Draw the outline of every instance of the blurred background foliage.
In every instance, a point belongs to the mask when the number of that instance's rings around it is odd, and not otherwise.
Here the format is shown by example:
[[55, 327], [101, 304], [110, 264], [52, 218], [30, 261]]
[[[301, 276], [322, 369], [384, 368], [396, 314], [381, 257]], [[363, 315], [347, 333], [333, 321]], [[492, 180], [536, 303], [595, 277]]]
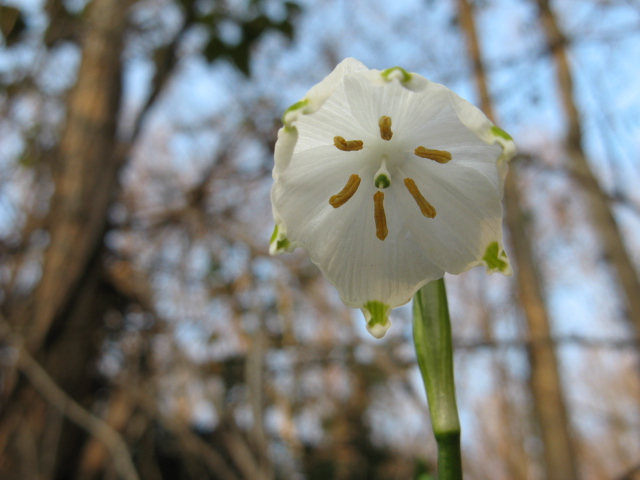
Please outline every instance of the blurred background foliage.
[[0, 477], [4, 479], [71, 479], [370, 480], [434, 478], [435, 448], [413, 351], [408, 307], [394, 311], [392, 328], [382, 342], [368, 337], [360, 312], [347, 309], [303, 251], [271, 259], [267, 251], [272, 225], [269, 197], [273, 147], [282, 112], [349, 55], [376, 69], [398, 65], [445, 84], [479, 106], [516, 139], [521, 152], [512, 165], [505, 193], [507, 249], [517, 269], [513, 277], [486, 276], [479, 269], [448, 278], [467, 479], [640, 479], [639, 287], [640, 237], [640, 74], [637, 57], [640, 40], [640, 3], [635, 0], [322, 0], [15, 0], [0, 0]]

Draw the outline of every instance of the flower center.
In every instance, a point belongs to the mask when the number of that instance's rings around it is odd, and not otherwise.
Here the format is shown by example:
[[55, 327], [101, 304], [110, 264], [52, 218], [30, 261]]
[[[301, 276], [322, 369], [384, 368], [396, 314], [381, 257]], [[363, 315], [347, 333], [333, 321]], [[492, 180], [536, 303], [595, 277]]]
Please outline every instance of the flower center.
[[387, 168], [387, 156], [383, 155], [381, 159], [381, 165], [379, 169], [374, 176], [374, 183], [376, 188], [383, 189], [388, 188], [391, 184], [391, 177], [389, 172]]
[[[384, 194], [381, 190], [391, 187], [391, 176], [387, 167], [388, 155], [384, 152], [380, 157], [381, 166], [374, 175], [374, 184], [378, 191], [373, 195], [374, 207], [374, 216], [376, 231], [376, 237], [383, 242], [388, 235], [388, 231], [386, 215], [384, 208]], [[404, 178], [405, 187], [416, 203], [425, 218], [435, 218], [437, 213], [435, 207], [429, 203], [420, 191], [415, 181], [411, 178]], [[330, 197], [329, 204], [335, 208], [342, 206], [354, 196], [361, 182], [360, 176], [352, 173], [343, 189], [338, 193]], [[426, 148], [422, 145], [415, 148], [414, 153], [417, 157], [429, 159], [440, 164], [445, 164], [452, 160], [452, 155], [449, 151]], [[340, 136], [334, 136], [334, 146], [340, 150], [346, 152], [363, 150], [364, 146], [363, 140], [347, 140]], [[389, 141], [393, 138], [392, 119], [388, 116], [381, 116], [378, 122], [380, 138], [385, 141]]]

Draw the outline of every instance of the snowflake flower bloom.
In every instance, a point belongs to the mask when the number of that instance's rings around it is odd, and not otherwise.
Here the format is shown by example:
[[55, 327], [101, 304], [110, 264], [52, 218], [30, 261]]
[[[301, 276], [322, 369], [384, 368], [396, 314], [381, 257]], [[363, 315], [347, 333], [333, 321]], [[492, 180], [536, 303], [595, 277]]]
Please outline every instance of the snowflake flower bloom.
[[275, 149], [274, 183], [271, 195], [275, 227], [270, 246], [270, 253], [279, 253], [303, 247], [340, 294], [345, 305], [362, 309], [371, 335], [381, 338], [390, 326], [388, 316], [390, 309], [407, 303], [421, 286], [448, 273], [457, 274], [477, 265], [485, 265], [490, 272], [512, 273], [502, 243], [502, 194], [507, 162], [515, 153], [515, 146], [509, 135], [493, 125], [481, 111], [443, 86], [397, 67], [383, 71], [369, 69], [355, 59], [346, 59], [328, 76], [285, 112]]

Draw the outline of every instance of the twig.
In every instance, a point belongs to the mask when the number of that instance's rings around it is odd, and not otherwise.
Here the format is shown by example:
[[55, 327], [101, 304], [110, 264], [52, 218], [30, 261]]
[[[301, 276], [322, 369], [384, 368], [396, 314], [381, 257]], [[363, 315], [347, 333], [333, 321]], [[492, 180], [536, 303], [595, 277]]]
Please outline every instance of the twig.
[[634, 480], [635, 476], [635, 474], [640, 473], [640, 464], [636, 464], [638, 465], [633, 466], [625, 472], [616, 478], [616, 480]]
[[509, 348], [522, 348], [531, 346], [533, 344], [552, 343], [558, 345], [573, 345], [588, 348], [605, 348], [617, 350], [620, 349], [637, 349], [640, 342], [638, 338], [620, 339], [604, 339], [590, 338], [574, 335], [563, 335], [565, 336], [550, 337], [533, 339], [493, 340], [463, 341], [454, 338], [454, 349], [458, 350], [472, 350], [486, 348], [494, 349]]
[[208, 443], [199, 436], [195, 434], [185, 425], [181, 422], [159, 411], [155, 402], [149, 397], [144, 388], [138, 388], [129, 390], [136, 402], [150, 417], [155, 419], [169, 432], [179, 439], [180, 443], [183, 447], [199, 457], [211, 472], [226, 480], [238, 480], [238, 477], [232, 468], [224, 457]]
[[264, 386], [264, 361], [266, 340], [264, 336], [264, 333], [260, 327], [253, 335], [245, 366], [245, 377], [248, 388], [249, 398], [253, 415], [253, 427], [251, 433], [258, 449], [257, 461], [258, 465], [261, 470], [261, 477], [269, 479], [273, 478], [268, 452], [269, 448], [269, 443], [264, 429], [263, 408], [264, 402], [263, 398]]
[[[18, 345], [19, 353], [17, 363], [17, 367], [27, 378], [41, 395], [53, 406], [72, 422], [92, 435], [102, 442], [110, 453], [113, 459], [115, 468], [119, 476], [124, 480], [140, 480], [130, 456], [126, 444], [119, 433], [104, 421], [88, 411], [66, 394], [40, 365], [27, 351], [23, 346]], [[0, 331], [11, 331], [7, 323], [0, 316]]]

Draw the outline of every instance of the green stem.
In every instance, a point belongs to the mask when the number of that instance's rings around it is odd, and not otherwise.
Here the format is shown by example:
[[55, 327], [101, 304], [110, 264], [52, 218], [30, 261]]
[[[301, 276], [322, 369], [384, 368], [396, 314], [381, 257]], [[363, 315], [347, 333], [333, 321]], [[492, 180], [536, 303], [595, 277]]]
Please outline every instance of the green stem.
[[438, 480], [463, 480], [460, 441], [460, 427], [456, 402], [453, 365], [453, 352], [450, 320], [444, 280], [440, 279], [427, 284], [415, 294], [413, 306], [413, 334], [418, 362], [426, 390], [434, 435], [438, 446]]

